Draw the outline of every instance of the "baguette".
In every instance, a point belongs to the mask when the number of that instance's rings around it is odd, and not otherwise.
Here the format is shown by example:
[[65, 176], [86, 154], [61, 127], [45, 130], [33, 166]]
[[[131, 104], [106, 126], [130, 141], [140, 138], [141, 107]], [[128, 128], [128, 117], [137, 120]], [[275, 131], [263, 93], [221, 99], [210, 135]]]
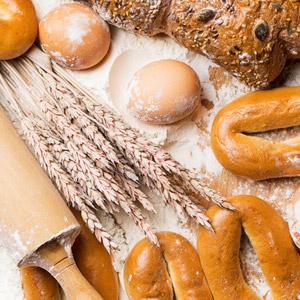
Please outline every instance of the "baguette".
[[191, 50], [204, 54], [249, 85], [260, 88], [268, 86], [281, 72], [287, 60], [300, 57], [300, 41], [299, 18], [300, 2], [291, 0], [281, 1], [266, 0], [262, 1], [255, 0], [251, 1], [237, 0], [218, 1], [196, 0], [154, 0], [134, 1], [126, 0], [122, 1], [116, 0], [88, 0], [103, 19], [114, 25], [129, 31], [150, 36], [160, 33], [165, 33], [172, 37], [180, 44]]
[[198, 235], [198, 249], [202, 266], [211, 291], [215, 300], [224, 300], [241, 299], [254, 300], [259, 299], [246, 283], [243, 277], [240, 265], [239, 256], [241, 229], [243, 228], [255, 250], [265, 277], [271, 289], [272, 299], [277, 300], [286, 300], [299, 299], [300, 291], [300, 256], [295, 247], [289, 233], [288, 225], [276, 211], [267, 203], [253, 196], [238, 196], [230, 198], [230, 202], [236, 207], [237, 211], [233, 211], [225, 210], [216, 206], [211, 207], [208, 211], [208, 215], [211, 219], [215, 233], [199, 228]]

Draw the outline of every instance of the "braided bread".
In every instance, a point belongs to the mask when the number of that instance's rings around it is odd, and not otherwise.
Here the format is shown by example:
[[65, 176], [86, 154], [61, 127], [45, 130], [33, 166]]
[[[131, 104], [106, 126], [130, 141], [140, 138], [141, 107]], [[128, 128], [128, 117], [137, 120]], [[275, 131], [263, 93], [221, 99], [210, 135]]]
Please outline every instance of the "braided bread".
[[235, 212], [222, 209], [216, 206], [211, 207], [208, 211], [208, 215], [211, 219], [215, 232], [210, 232], [200, 227], [198, 234], [198, 247], [201, 263], [211, 291], [215, 300], [225, 300], [240, 299], [255, 300], [259, 299], [246, 283], [243, 277], [240, 265], [239, 256], [241, 229], [243, 228], [250, 240], [257, 254], [262, 269], [266, 279], [271, 289], [272, 296], [274, 300], [286, 300], [299, 299], [300, 293], [300, 256], [296, 249], [290, 236], [287, 224], [275, 210], [267, 203], [253, 196], [240, 196], [232, 197], [229, 201], [238, 209]]
[[184, 238], [177, 234], [169, 232], [162, 232], [157, 234], [161, 247], [159, 248], [145, 239], [136, 244], [126, 260], [124, 272], [124, 280], [127, 293], [130, 300], [152, 299], [159, 300], [172, 300], [176, 297], [179, 300], [212, 300], [212, 297], [203, 274], [198, 255], [196, 251], [190, 243]]
[[300, 143], [299, 139], [295, 139], [286, 141], [274, 142], [257, 136], [245, 135], [261, 132], [300, 125], [300, 87], [286, 87], [267, 91], [261, 91], [248, 94], [225, 106], [217, 115], [212, 126], [211, 139], [212, 148], [219, 162], [228, 170], [238, 175], [256, 180], [260, 180], [281, 177], [300, 176]]
[[300, 14], [300, 2], [292, 0], [263, 1], [255, 0], [226, 0], [209, 1], [205, 0], [145, 0], [141, 1], [117, 0], [87, 0], [93, 4], [95, 10], [106, 20], [112, 24], [130, 31], [146, 35], [154, 35], [160, 33], [165, 33], [174, 38], [177, 42], [191, 50], [204, 54], [249, 85], [259, 87], [265, 87], [279, 75], [288, 59], [300, 57], [300, 28], [299, 24]]

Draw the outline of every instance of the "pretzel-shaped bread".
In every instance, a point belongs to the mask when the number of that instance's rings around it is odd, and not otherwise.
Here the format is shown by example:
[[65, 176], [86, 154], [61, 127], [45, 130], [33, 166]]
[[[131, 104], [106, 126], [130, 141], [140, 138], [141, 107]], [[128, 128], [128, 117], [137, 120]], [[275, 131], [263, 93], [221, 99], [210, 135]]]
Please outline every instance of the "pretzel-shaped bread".
[[129, 300], [149, 300], [153, 299], [158, 300], [173, 300], [175, 294], [177, 300], [211, 300], [213, 299], [209, 290], [201, 268], [200, 261], [196, 251], [190, 243], [184, 238], [177, 234], [169, 232], [162, 232], [157, 234], [160, 244], [160, 248], [150, 243], [148, 239], [144, 239], [137, 243], [126, 260], [124, 272], [124, 281]]
[[262, 180], [272, 178], [296, 176], [300, 176], [300, 143], [299, 139], [285, 141], [275, 142], [260, 137], [247, 135], [250, 134], [291, 127], [300, 125], [300, 87], [285, 87], [267, 91], [262, 91], [251, 93], [242, 97], [227, 105], [217, 114], [212, 127], [211, 140], [212, 147], [217, 158], [222, 165], [228, 170], [238, 175], [256, 180]]
[[198, 232], [198, 249], [202, 266], [211, 291], [215, 300], [225, 300], [240, 299], [255, 300], [259, 299], [246, 283], [243, 277], [240, 265], [239, 256], [241, 233], [242, 228], [243, 228], [254, 248], [258, 257], [264, 275], [271, 289], [272, 296], [274, 300], [286, 300], [299, 299], [300, 293], [300, 256], [295, 247], [291, 238], [287, 224], [277, 212], [267, 203], [253, 196], [238, 196], [230, 198], [230, 202], [237, 208], [237, 211], [230, 211], [214, 206], [209, 209], [207, 213], [211, 220], [216, 233], [200, 228]]

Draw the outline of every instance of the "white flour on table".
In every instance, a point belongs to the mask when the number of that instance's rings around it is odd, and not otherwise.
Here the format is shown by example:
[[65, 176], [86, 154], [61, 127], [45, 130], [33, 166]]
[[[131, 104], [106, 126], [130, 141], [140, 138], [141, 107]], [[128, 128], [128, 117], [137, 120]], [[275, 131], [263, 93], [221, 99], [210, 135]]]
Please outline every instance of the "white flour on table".
[[[147, 38], [130, 34], [118, 29], [112, 28], [112, 47], [105, 60], [97, 67], [87, 71], [74, 72], [74, 76], [83, 84], [92, 90], [103, 102], [115, 109], [133, 126], [139, 129], [150, 139], [160, 144], [185, 166], [198, 169], [205, 179], [209, 182], [214, 178], [222, 175], [223, 169], [216, 159], [210, 147], [209, 138], [210, 128], [214, 117], [220, 108], [228, 102], [250, 90], [204, 57], [179, 46], [173, 41], [166, 37]], [[202, 87], [203, 106], [198, 109], [187, 120], [177, 124], [163, 127], [146, 125], [134, 119], [126, 110], [128, 85], [134, 73], [146, 64], [159, 59], [178, 59], [190, 65], [198, 74]], [[23, 296], [18, 271], [6, 251], [0, 248], [0, 299], [11, 300], [22, 300]], [[150, 192], [151, 198], [158, 213], [156, 216], [151, 216], [151, 224], [155, 230], [165, 230], [174, 231], [181, 234], [187, 238], [195, 245], [196, 240], [194, 228], [185, 228], [179, 225], [174, 211], [170, 208], [163, 205], [161, 199]], [[242, 247], [243, 267], [247, 280], [257, 294], [264, 299], [270, 299], [268, 287], [265, 282], [258, 265], [256, 257], [247, 241]], [[128, 245], [117, 255], [116, 260], [120, 263], [116, 266], [121, 271], [123, 262], [132, 246], [144, 236], [135, 225], [124, 215], [120, 214], [117, 220], [126, 232]], [[273, 193], [270, 201], [287, 217], [284, 202], [278, 200], [282, 193], [286, 199], [292, 194], [294, 189], [288, 184], [284, 190], [280, 185], [277, 189], [270, 184]], [[71, 2], [69, 1], [49, 0], [45, 1], [33, 0], [40, 18], [60, 2]], [[253, 193], [253, 184], [243, 180], [238, 180], [231, 192], [234, 194], [247, 193]], [[299, 65], [294, 68], [289, 84], [297, 86], [300, 70]], [[270, 194], [264, 193], [265, 184], [257, 184], [255, 193], [263, 197]], [[121, 300], [127, 299], [123, 290]], [[224, 75], [229, 80], [221, 80]], [[118, 239], [118, 232], [115, 237]]]

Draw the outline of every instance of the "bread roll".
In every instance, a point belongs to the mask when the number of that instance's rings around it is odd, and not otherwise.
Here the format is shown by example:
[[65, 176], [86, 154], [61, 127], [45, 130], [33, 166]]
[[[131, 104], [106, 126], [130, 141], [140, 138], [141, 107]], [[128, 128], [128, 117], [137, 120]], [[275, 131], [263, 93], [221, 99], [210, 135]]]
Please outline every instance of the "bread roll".
[[108, 25], [90, 8], [85, 5], [78, 3], [67, 3], [59, 6], [47, 14], [41, 21], [39, 25], [39, 36], [42, 49], [51, 56], [52, 59], [62, 66], [75, 70], [81, 70], [90, 68], [96, 65], [104, 58], [108, 51], [110, 46], [110, 31]]
[[59, 292], [59, 287], [57, 282], [49, 273], [44, 270], [40, 268], [34, 267], [25, 267], [21, 269], [21, 277], [24, 294], [26, 300], [62, 300]]
[[35, 40], [37, 35], [38, 27], [37, 19], [34, 8], [30, 0], [1, 0], [0, 3], [0, 60], [7, 60], [15, 58], [23, 54], [31, 47]]
[[241, 233], [241, 229], [243, 228], [255, 250], [265, 277], [271, 289], [272, 296], [274, 300], [284, 300], [298, 299], [300, 292], [300, 256], [295, 247], [291, 238], [287, 224], [277, 212], [267, 203], [253, 196], [237, 196], [228, 200], [238, 209], [235, 212], [223, 209], [217, 206], [211, 207], [207, 212], [212, 222], [215, 232], [210, 232], [200, 227], [198, 234], [198, 249], [202, 266], [211, 291], [215, 300], [223, 300], [242, 299], [253, 300], [259, 299], [244, 280], [240, 265], [239, 256]]
[[125, 264], [124, 275], [124, 280], [127, 293], [130, 300], [152, 299], [161, 300], [172, 300], [176, 297], [177, 300], [211, 300], [213, 299], [206, 283], [197, 253], [191, 244], [184, 238], [177, 234], [169, 232], [162, 232], [157, 234], [161, 246], [160, 248], [150, 243], [148, 239], [144, 239], [137, 243], [128, 256]]
[[87, 228], [82, 219], [79, 212], [73, 210], [73, 212], [82, 227], [81, 233], [76, 240], [73, 246], [73, 252], [74, 258], [79, 269], [84, 276], [90, 283], [101, 295], [104, 300], [118, 300], [119, 296], [119, 290], [118, 277], [113, 267], [111, 257], [104, 247]]
[[248, 94], [226, 105], [217, 115], [212, 126], [211, 139], [211, 143], [214, 153], [221, 164], [228, 170], [235, 174], [255, 180], [260, 180], [272, 178], [298, 176], [300, 175], [300, 140], [280, 141], [276, 142], [252, 135], [251, 134], [300, 125], [300, 87], [285, 87], [267, 91], [261, 91]]

